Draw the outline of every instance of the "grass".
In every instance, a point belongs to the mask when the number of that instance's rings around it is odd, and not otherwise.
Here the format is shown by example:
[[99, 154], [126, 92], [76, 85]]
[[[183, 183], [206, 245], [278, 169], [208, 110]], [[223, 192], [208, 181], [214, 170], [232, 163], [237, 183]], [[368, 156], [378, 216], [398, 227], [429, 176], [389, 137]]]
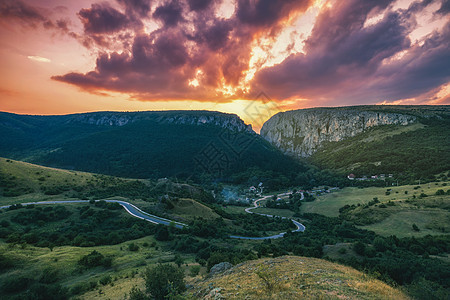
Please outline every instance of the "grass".
[[185, 198], [180, 198], [180, 199], [172, 201], [174, 208], [170, 212], [176, 215], [186, 219], [192, 219], [196, 217], [201, 217], [210, 220], [215, 219], [221, 217], [210, 208], [194, 200]]
[[[384, 220], [378, 223], [365, 226], [361, 226], [361, 228], [374, 231], [378, 234], [385, 236], [395, 235], [398, 237], [410, 237], [414, 236], [416, 237], [428, 235], [438, 235], [444, 233], [436, 229], [435, 224], [441, 224], [448, 227], [450, 223], [450, 213], [440, 210], [429, 210], [414, 210], [402, 211], [391, 215]], [[414, 223], [421, 230], [417, 232], [412, 229]]]
[[251, 206], [238, 206], [228, 205], [225, 207], [223, 207], [223, 210], [228, 213], [237, 214], [246, 214], [245, 209]]
[[[304, 203], [301, 208], [301, 212], [306, 213], [316, 213], [325, 215], [331, 217], [335, 217], [339, 216], [339, 209], [345, 205], [363, 205], [353, 210], [350, 214], [354, 214], [355, 220], [359, 217], [371, 217], [377, 222], [361, 227], [385, 236], [394, 235], [401, 237], [445, 234], [450, 232], [450, 214], [448, 209], [450, 206], [450, 195], [435, 196], [437, 190], [442, 189], [446, 191], [450, 188], [446, 182], [438, 182], [436, 183], [428, 183], [419, 187], [415, 185], [398, 186], [382, 188], [374, 187], [359, 189], [361, 188], [345, 188], [339, 191], [319, 196], [315, 201]], [[379, 198], [380, 204], [392, 202], [396, 205], [383, 208], [378, 204], [369, 208], [362, 206], [375, 198]], [[420, 231], [414, 231], [411, 224], [415, 224], [419, 227]], [[422, 193], [428, 195], [428, 197], [419, 197]]]
[[[94, 289], [82, 295], [82, 299], [93, 299], [98, 298], [121, 299], [136, 285], [142, 289], [144, 285], [143, 280], [139, 274], [148, 266], [161, 262], [170, 262], [174, 260], [174, 253], [166, 249], [166, 244], [156, 241], [152, 236], [110, 246], [84, 247], [75, 247], [69, 246], [55, 247], [52, 252], [47, 248], [42, 248], [30, 246], [12, 245], [0, 242], [0, 253], [15, 262], [15, 266], [0, 275], [0, 282], [11, 276], [25, 275], [34, 278], [39, 278], [40, 274], [46, 269], [56, 270], [59, 278], [58, 283], [69, 288], [81, 283], [96, 282], [108, 274], [112, 279], [112, 284], [100, 285]], [[97, 250], [105, 256], [114, 258], [111, 268], [100, 267], [86, 270], [80, 269], [77, 263], [81, 257], [92, 252], [93, 250]], [[183, 260], [190, 266], [182, 265], [188, 275], [188, 267], [195, 264], [193, 255], [183, 255]], [[128, 246], [131, 242], [139, 246], [139, 251], [129, 251]]]
[[256, 213], [272, 215], [277, 216], [285, 217], [289, 218], [293, 217], [294, 213], [294, 212], [288, 209], [280, 209], [270, 208], [261, 207], [251, 210], [252, 212]]
[[[246, 262], [237, 266], [231, 270], [209, 279], [201, 281], [191, 280], [190, 283], [194, 285], [194, 295], [201, 297], [211, 292], [211, 287], [220, 289], [220, 294], [226, 299], [409, 299], [404, 293], [391, 287], [386, 284], [352, 268], [340, 265], [319, 259], [302, 257], [284, 256], [276, 258], [268, 258]], [[268, 286], [257, 273], [261, 273], [261, 270], [267, 270], [272, 274], [271, 291], [266, 290]]]
[[[432, 183], [423, 185], [418, 189], [414, 189], [417, 185], [394, 186], [382, 188], [378, 187], [360, 188], [348, 187], [338, 191], [318, 196], [315, 201], [303, 203], [301, 210], [302, 213], [316, 213], [325, 215], [331, 217], [335, 217], [339, 216], [339, 209], [345, 205], [359, 204], [365, 204], [377, 197], [380, 202], [395, 201], [404, 201], [410, 199], [414, 195], [418, 196], [422, 193], [426, 193], [428, 195], [434, 195], [438, 189], [450, 189], [450, 185], [443, 186], [444, 183], [440, 182], [437, 186], [436, 183]], [[386, 195], [387, 188], [391, 190], [389, 195]], [[408, 194], [404, 194], [406, 190]]]

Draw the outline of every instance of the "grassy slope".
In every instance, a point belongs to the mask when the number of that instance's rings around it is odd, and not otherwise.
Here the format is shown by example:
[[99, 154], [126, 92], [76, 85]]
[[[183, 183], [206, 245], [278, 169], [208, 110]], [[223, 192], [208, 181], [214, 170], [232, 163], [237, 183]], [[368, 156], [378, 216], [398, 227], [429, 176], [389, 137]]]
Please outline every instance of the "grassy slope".
[[[443, 234], [438, 228], [443, 226], [448, 229], [450, 214], [446, 208], [450, 203], [450, 195], [436, 196], [434, 195], [438, 189], [446, 190], [450, 188], [448, 185], [443, 186], [444, 182], [425, 184], [418, 189], [414, 189], [416, 185], [399, 186], [389, 187], [391, 190], [389, 195], [386, 195], [387, 188], [380, 188], [374, 187], [359, 189], [361, 188], [345, 188], [339, 191], [319, 196], [315, 201], [303, 203], [301, 208], [301, 212], [306, 213], [317, 213], [332, 217], [339, 216], [339, 209], [345, 205], [350, 205], [365, 204], [377, 197], [382, 204], [391, 201], [395, 203], [395, 206], [385, 208], [371, 207], [371, 215], [382, 214], [387, 214], [386, 218], [380, 222], [361, 227], [367, 229], [372, 230], [379, 234], [387, 236], [395, 234], [399, 237], [412, 236], [423, 236], [429, 234]], [[418, 232], [411, 230], [414, 222], [421, 230]], [[420, 199], [418, 198], [422, 192], [430, 196]], [[413, 196], [418, 197], [413, 200]]]
[[[276, 258], [267, 258], [243, 263], [224, 273], [203, 281], [193, 281], [195, 295], [200, 296], [208, 294], [211, 289], [210, 285], [216, 288], [221, 288], [221, 293], [225, 298], [242, 299], [323, 299], [333, 298], [346, 299], [409, 299], [406, 295], [399, 291], [354, 269], [319, 259], [300, 257], [283, 256]], [[265, 288], [263, 283], [256, 273], [261, 267], [266, 269], [275, 285], [272, 296]]]
[[169, 211], [174, 214], [183, 218], [188, 219], [192, 219], [196, 217], [201, 217], [205, 219], [212, 220], [221, 217], [210, 208], [194, 200], [185, 198], [175, 200], [171, 202], [175, 207]]
[[432, 178], [436, 174], [450, 169], [450, 160], [448, 156], [450, 145], [448, 137], [450, 133], [450, 118], [448, 114], [442, 119], [419, 119], [419, 122], [407, 126], [395, 125], [380, 126], [369, 129], [362, 133], [339, 142], [331, 142], [326, 144], [310, 158], [312, 162], [324, 168], [335, 169], [347, 174], [353, 172], [359, 176], [386, 173], [394, 173], [397, 177], [404, 181], [422, 178]]
[[[160, 262], [174, 261], [174, 253], [166, 249], [165, 244], [157, 241], [152, 237], [146, 237], [136, 240], [116, 245], [92, 247], [74, 247], [70, 246], [56, 247], [51, 251], [47, 248], [39, 248], [28, 245], [24, 248], [18, 245], [10, 245], [0, 242], [0, 252], [6, 257], [14, 261], [16, 265], [12, 268], [0, 274], [0, 282], [11, 276], [22, 275], [38, 279], [45, 269], [57, 270], [58, 283], [69, 288], [81, 283], [96, 282], [101, 278], [110, 275], [113, 279], [113, 284], [100, 285], [94, 290], [82, 295], [83, 299], [105, 298], [116, 299], [121, 298], [135, 285], [143, 288], [143, 279], [138, 275], [134, 276], [133, 273], [144, 271], [146, 265], [151, 265]], [[77, 263], [81, 257], [92, 252], [94, 249], [106, 256], [114, 258], [111, 268], [98, 267], [82, 271]], [[139, 251], [133, 252], [128, 250], [128, 245], [132, 242], [139, 246]], [[194, 264], [193, 255], [183, 255], [186, 264]], [[145, 247], [144, 242], [150, 246]]]

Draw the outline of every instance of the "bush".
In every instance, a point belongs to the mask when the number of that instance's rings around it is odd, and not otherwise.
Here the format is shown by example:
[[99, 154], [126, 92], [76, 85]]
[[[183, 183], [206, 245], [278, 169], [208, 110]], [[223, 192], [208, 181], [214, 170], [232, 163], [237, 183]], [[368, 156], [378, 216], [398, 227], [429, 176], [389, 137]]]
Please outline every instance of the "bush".
[[184, 280], [184, 274], [183, 270], [172, 265], [168, 264], [160, 264], [152, 268], [147, 268], [144, 274], [147, 292], [151, 294], [155, 299], [165, 299], [170, 293], [177, 294], [184, 292], [186, 288]]
[[365, 253], [366, 247], [364, 243], [360, 241], [359, 241], [354, 244], [353, 249], [356, 253], [360, 255], [364, 255]]
[[77, 263], [88, 268], [91, 268], [99, 266], [110, 267], [113, 259], [104, 257], [102, 254], [95, 250], [89, 254], [82, 257]]
[[62, 287], [58, 284], [53, 284], [49, 285], [45, 284], [34, 284], [26, 293], [24, 299], [43, 300], [64, 300], [69, 298], [68, 292], [67, 288]]
[[146, 300], [150, 298], [146, 296], [144, 292], [139, 289], [136, 286], [132, 288], [129, 294], [129, 296], [128, 300]]
[[102, 285], [106, 285], [112, 282], [112, 279], [110, 275], [107, 275], [103, 276], [101, 279], [100, 277], [99, 283]]
[[198, 265], [193, 265], [195, 266], [191, 266], [190, 271], [190, 275], [193, 277], [197, 276], [199, 274], [201, 267]]
[[5, 279], [1, 287], [2, 290], [7, 293], [19, 292], [27, 289], [28, 287], [33, 281], [32, 279], [27, 277], [22, 276], [14, 277], [16, 276], [12, 276], [5, 278]]
[[131, 251], [135, 252], [139, 250], [139, 246], [134, 243], [132, 243], [128, 245], [128, 250]]
[[171, 239], [170, 234], [167, 227], [163, 225], [158, 225], [156, 231], [155, 235], [155, 239], [159, 241], [167, 241]]

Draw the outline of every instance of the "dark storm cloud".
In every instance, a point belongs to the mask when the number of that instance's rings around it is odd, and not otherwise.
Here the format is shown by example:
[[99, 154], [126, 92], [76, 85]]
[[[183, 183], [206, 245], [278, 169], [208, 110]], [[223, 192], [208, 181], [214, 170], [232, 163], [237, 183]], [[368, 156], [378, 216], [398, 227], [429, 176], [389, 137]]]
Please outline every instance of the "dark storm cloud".
[[[231, 22], [227, 20], [215, 20], [214, 23], [209, 26], [202, 26], [201, 30], [197, 30], [197, 35], [191, 38], [200, 44], [206, 44], [210, 50], [216, 51], [223, 48], [228, 45], [230, 33], [233, 29], [233, 26]], [[198, 26], [201, 27], [200, 23]]]
[[410, 49], [410, 53], [400, 60], [391, 64], [382, 65], [374, 76], [378, 81], [368, 90], [373, 93], [384, 99], [398, 99], [409, 98], [421, 95], [446, 83], [450, 80], [450, 21], [445, 26], [442, 32], [434, 32], [421, 46], [415, 45]]
[[210, 6], [214, 1], [215, 0], [187, 0], [190, 10], [195, 11], [200, 11], [204, 10]]
[[279, 20], [287, 17], [291, 13], [299, 9], [306, 9], [312, 2], [308, 0], [287, 0], [283, 1], [263, 0], [256, 1], [246, 0], [237, 0], [237, 17], [240, 23], [255, 26], [262, 26], [267, 27], [276, 25]]
[[125, 28], [129, 23], [128, 18], [123, 14], [117, 10], [113, 8], [106, 3], [101, 4], [92, 4], [91, 8], [83, 9], [82, 8], [78, 14], [84, 26], [85, 33], [92, 34], [113, 33], [121, 30]]
[[[116, 0], [121, 6], [121, 11], [104, 4], [93, 4], [91, 8], [80, 10], [79, 15], [84, 24], [85, 34], [75, 37], [88, 47], [94, 43], [105, 49], [105, 53], [99, 54], [93, 71], [83, 74], [74, 72], [52, 78], [92, 92], [113, 91], [129, 93], [142, 100], [163, 99], [186, 99], [227, 101], [216, 89], [226, 84], [236, 86], [241, 83], [248, 69], [255, 37], [262, 35], [272, 39], [290, 17], [306, 10], [313, 1], [299, 1], [237, 0], [236, 13], [227, 19], [216, 17], [214, 11], [219, 2], [214, 0], [163, 1], [151, 9], [150, 1], [138, 0], [129, 1]], [[407, 35], [415, 28], [415, 14], [419, 13], [433, 1], [417, 1], [407, 9], [392, 11], [392, 1], [386, 0], [374, 1], [349, 0], [336, 2], [331, 9], [323, 9], [319, 15], [310, 36], [305, 42], [305, 52], [291, 55], [279, 64], [256, 72], [251, 91], [266, 90], [276, 99], [296, 98], [325, 99], [342, 104], [371, 103], [380, 100], [410, 97], [435, 89], [449, 80], [449, 29], [434, 33], [422, 45], [412, 44]], [[152, 18], [163, 24], [152, 32], [145, 32], [143, 18]], [[121, 41], [123, 49], [119, 51], [110, 51], [110, 40]], [[368, 19], [383, 12], [383, 18], [370, 26], [364, 26]], [[199, 69], [201, 74], [197, 79], [200, 85], [196, 88], [188, 85]], [[398, 59], [391, 58], [406, 49], [408, 54]], [[244, 99], [245, 95], [239, 89], [235, 94]]]
[[61, 76], [52, 77], [52, 79], [69, 83], [78, 86], [87, 90], [104, 89], [113, 91], [139, 93], [143, 95], [147, 93], [157, 94], [173, 90], [172, 97], [178, 98], [182, 97], [177, 93], [184, 93], [185, 84], [183, 84], [192, 73], [183, 69], [188, 62], [189, 56], [183, 44], [183, 38], [179, 32], [173, 32], [167, 31], [157, 36], [141, 35], [135, 38], [130, 53], [121, 53], [103, 54], [99, 56], [96, 62], [96, 70], [85, 74], [71, 73]]
[[[416, 45], [412, 46], [408, 37], [409, 29], [405, 17], [397, 13], [389, 13], [379, 22], [373, 26], [363, 27], [366, 17], [375, 6], [387, 7], [387, 3], [365, 1], [359, 5], [345, 1], [332, 10], [323, 12], [317, 21], [310, 37], [306, 42], [306, 54], [293, 55], [277, 66], [262, 70], [256, 77], [255, 86], [271, 91], [272, 95], [281, 99], [298, 96], [314, 99], [325, 98], [336, 101], [334, 104], [369, 103], [389, 99], [397, 100], [420, 95], [443, 84], [449, 80], [450, 70], [450, 56], [448, 27], [441, 33], [436, 32], [421, 46]], [[409, 55], [386, 64], [386, 60], [405, 49], [409, 49]], [[409, 9], [420, 10], [415, 5]], [[420, 3], [424, 8], [427, 3]]]
[[[377, 6], [365, 4], [357, 6], [349, 1], [344, 1], [332, 10], [325, 11], [317, 20], [311, 36], [305, 43], [307, 54], [292, 55], [280, 64], [271, 68], [264, 69], [257, 74], [256, 83], [259, 87], [269, 90], [278, 97], [287, 98], [297, 95], [300, 90], [304, 96], [317, 95], [321, 91], [325, 93], [324, 87], [337, 87], [341, 84], [345, 84], [349, 79], [358, 79], [361, 75], [374, 72], [382, 60], [409, 46], [409, 40], [397, 14], [391, 13], [376, 25], [364, 28], [365, 17]], [[380, 4], [376, 4], [385, 6], [389, 3]]]
[[124, 6], [128, 15], [134, 13], [135, 13], [141, 17], [145, 17], [149, 14], [151, 7], [151, 1], [149, 0], [117, 0], [117, 2]]
[[35, 7], [29, 5], [21, 1], [8, 0], [0, 2], [0, 17], [6, 19], [15, 19], [21, 21], [30, 26], [35, 27], [40, 24], [42, 24], [48, 21], [46, 17]]
[[[58, 31], [62, 33], [68, 33], [69, 29], [70, 21], [66, 19], [51, 20], [48, 16], [50, 12], [44, 9], [38, 7], [32, 6], [24, 2], [20, 1], [11, 1], [7, 0], [7, 1], [0, 2], [0, 16], [3, 20], [14, 21], [18, 22], [26, 26], [29, 26], [37, 29], [40, 25], [45, 29], [50, 30], [54, 30]], [[55, 9], [56, 11], [59, 9]]]
[[167, 2], [160, 6], [156, 8], [153, 14], [153, 18], [160, 20], [164, 23], [165, 26], [170, 27], [176, 26], [179, 22], [183, 20], [182, 14], [182, 10], [183, 10], [181, 5], [177, 0], [174, 0]]

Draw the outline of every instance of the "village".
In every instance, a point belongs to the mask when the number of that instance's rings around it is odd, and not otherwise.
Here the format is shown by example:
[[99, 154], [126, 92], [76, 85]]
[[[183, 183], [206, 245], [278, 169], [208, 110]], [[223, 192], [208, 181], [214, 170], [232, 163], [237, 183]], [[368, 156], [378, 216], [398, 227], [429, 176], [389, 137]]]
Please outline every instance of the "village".
[[384, 174], [374, 175], [370, 176], [364, 175], [361, 177], [357, 177], [352, 173], [347, 176], [347, 178], [350, 180], [364, 181], [373, 180], [386, 180], [386, 178], [392, 178], [394, 177], [393, 174], [387, 174], [389, 175]]

